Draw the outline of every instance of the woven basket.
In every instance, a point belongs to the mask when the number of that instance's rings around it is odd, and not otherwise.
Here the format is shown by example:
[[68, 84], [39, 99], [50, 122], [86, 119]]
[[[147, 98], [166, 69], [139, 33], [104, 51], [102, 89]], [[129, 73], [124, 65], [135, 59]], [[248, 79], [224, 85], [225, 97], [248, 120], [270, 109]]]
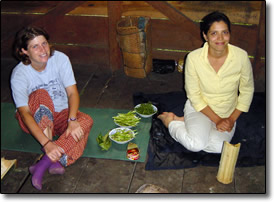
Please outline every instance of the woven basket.
[[[149, 17], [132, 16], [128, 16], [118, 21], [117, 26], [117, 38], [118, 42], [123, 54], [124, 70], [127, 76], [138, 78], [142, 78], [146, 77], [149, 72], [151, 72], [152, 68], [151, 45], [151, 26]], [[140, 27], [140, 20], [143, 20], [142, 28], [138, 28], [138, 24]]]

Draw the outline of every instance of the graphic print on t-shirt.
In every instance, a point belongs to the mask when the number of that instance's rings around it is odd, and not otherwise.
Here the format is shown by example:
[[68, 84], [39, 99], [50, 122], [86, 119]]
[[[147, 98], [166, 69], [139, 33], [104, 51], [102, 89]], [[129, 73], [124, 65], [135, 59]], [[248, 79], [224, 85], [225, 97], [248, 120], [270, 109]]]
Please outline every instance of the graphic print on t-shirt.
[[50, 80], [48, 84], [44, 83], [37, 86], [32, 89], [32, 92], [39, 89], [45, 89], [49, 94], [53, 102], [57, 100], [61, 100], [65, 99], [66, 94], [64, 93], [66, 92], [62, 91], [61, 85], [58, 79], [57, 78], [53, 80]]

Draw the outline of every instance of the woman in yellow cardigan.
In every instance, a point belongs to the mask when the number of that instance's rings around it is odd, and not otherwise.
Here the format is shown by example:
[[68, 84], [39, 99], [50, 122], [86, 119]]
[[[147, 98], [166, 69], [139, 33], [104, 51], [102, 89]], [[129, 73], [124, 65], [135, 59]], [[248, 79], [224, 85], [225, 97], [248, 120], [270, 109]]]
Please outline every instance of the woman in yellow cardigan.
[[188, 98], [185, 104], [183, 117], [179, 117], [171, 112], [165, 112], [157, 116], [169, 130], [172, 137], [186, 148], [191, 151], [197, 152], [201, 150], [212, 153], [221, 153], [223, 142], [226, 141], [230, 142], [234, 134], [236, 126], [236, 121], [242, 112], [248, 112], [253, 97], [254, 89], [254, 85], [252, 67], [246, 51], [238, 47], [229, 44], [231, 31], [230, 28], [230, 22], [227, 16], [219, 12], [213, 12], [203, 18], [200, 27], [201, 33], [205, 41], [203, 47], [193, 51], [187, 56], [185, 70], [185, 88]]

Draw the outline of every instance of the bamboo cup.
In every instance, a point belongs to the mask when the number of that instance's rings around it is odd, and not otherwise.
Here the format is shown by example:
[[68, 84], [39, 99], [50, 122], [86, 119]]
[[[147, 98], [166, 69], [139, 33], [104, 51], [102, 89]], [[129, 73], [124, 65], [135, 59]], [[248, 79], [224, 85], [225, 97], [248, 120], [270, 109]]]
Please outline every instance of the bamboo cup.
[[218, 172], [217, 176], [217, 180], [222, 183], [224, 184], [228, 184], [232, 182], [233, 180], [235, 168], [239, 152], [241, 144], [240, 143], [233, 145], [229, 143], [226, 141], [224, 141], [224, 143]]

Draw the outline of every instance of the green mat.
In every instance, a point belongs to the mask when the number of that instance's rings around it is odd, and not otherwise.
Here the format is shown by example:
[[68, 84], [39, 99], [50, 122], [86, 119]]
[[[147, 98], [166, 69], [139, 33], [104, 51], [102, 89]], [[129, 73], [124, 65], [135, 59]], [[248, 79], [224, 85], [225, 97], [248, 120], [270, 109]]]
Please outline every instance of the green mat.
[[[109, 109], [87, 108], [79, 108], [79, 110], [90, 115], [93, 118], [94, 122], [92, 129], [91, 129], [87, 145], [84, 151], [83, 157], [102, 158], [107, 159], [126, 160], [131, 161], [126, 158], [127, 144], [122, 145], [112, 142], [111, 148], [107, 151], [102, 151], [96, 141], [97, 136], [101, 133], [104, 135], [112, 129], [117, 127], [114, 123], [112, 117], [117, 115], [117, 113], [125, 113], [129, 111], [124, 109]], [[1, 150], [10, 150], [28, 152], [38, 153], [42, 153], [40, 144], [29, 134], [23, 132], [14, 116], [15, 112], [15, 106], [11, 103], [1, 103]], [[142, 118], [136, 129], [138, 133], [135, 138], [132, 142], [137, 144], [140, 150], [140, 157], [136, 162], [145, 162], [146, 158], [149, 139], [149, 132], [151, 125], [151, 118]]]

